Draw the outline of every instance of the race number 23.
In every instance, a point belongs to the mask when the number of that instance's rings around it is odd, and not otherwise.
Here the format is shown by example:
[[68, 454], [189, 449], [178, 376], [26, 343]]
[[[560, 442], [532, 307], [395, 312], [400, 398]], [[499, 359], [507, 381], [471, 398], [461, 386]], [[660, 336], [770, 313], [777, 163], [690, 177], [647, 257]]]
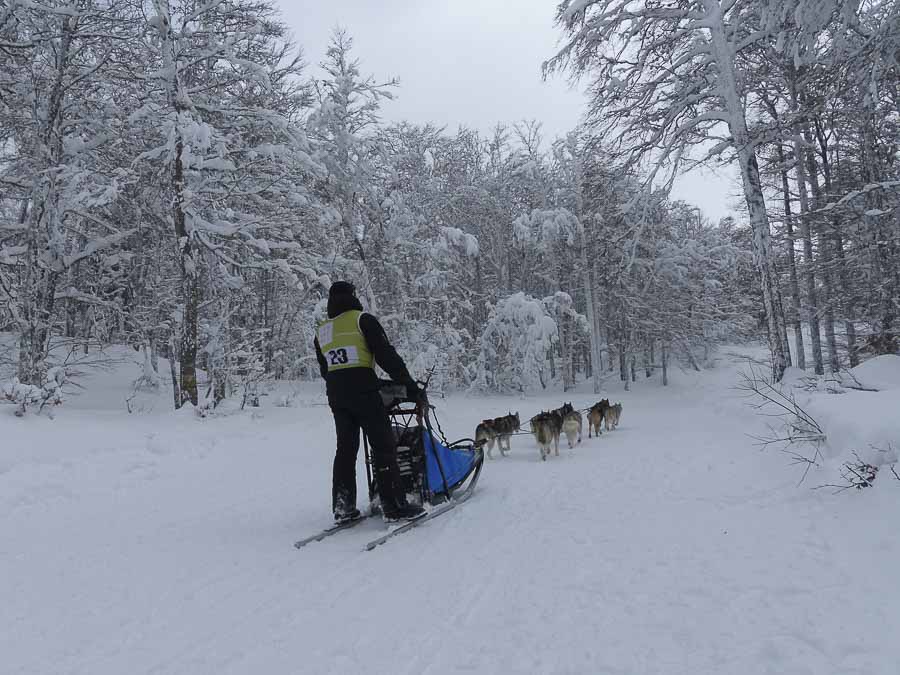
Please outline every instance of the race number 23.
[[342, 349], [334, 349], [329, 351], [328, 354], [331, 365], [343, 365], [348, 363], [349, 357], [346, 349], [340, 348]]
[[357, 365], [359, 361], [357, 350], [353, 345], [347, 347], [335, 348], [325, 352], [330, 366]]

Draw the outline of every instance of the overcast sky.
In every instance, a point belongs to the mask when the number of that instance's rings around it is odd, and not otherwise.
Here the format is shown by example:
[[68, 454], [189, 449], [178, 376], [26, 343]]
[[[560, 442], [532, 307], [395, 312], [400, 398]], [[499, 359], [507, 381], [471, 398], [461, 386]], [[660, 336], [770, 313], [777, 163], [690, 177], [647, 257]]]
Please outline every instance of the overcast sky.
[[[333, 27], [341, 25], [353, 36], [355, 55], [361, 60], [363, 73], [385, 80], [395, 77], [401, 82], [395, 101], [385, 103], [382, 113], [387, 120], [407, 120], [418, 123], [433, 122], [454, 131], [461, 124], [488, 131], [498, 122], [510, 123], [533, 118], [542, 122], [547, 140], [564, 133], [576, 125], [585, 107], [583, 95], [559, 77], [544, 82], [540, 73], [540, 64], [554, 53], [560, 34], [553, 22], [555, 0], [349, 0], [318, 0], [311, 2], [276, 0], [282, 7], [286, 19], [311, 66], [321, 62]], [[673, 196], [699, 205], [710, 218], [717, 219], [733, 210], [735, 188], [725, 171], [719, 175], [711, 174], [683, 177], [676, 185]]]

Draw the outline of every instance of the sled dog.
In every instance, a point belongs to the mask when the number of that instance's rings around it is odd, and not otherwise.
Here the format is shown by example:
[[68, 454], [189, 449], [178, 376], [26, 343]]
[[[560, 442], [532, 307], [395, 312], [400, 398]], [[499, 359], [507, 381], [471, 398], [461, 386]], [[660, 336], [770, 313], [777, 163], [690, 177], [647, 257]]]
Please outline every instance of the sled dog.
[[591, 407], [588, 414], [589, 436], [590, 439], [592, 430], [596, 436], [601, 435], [601, 425], [604, 421], [607, 409], [611, 406], [608, 399], [603, 399]]
[[561, 407], [551, 411], [549, 411], [558, 414], [561, 418], [565, 418], [570, 413], [574, 412], [574, 409], [571, 403], [564, 403]]
[[545, 460], [551, 453], [550, 447], [552, 443], [555, 447], [555, 454], [559, 456], [559, 440], [563, 425], [563, 419], [556, 410], [546, 412], [543, 411], [531, 419], [531, 430], [535, 437], [540, 449], [541, 459]]
[[492, 460], [492, 450], [496, 441], [502, 457], [511, 449], [510, 439], [512, 434], [521, 431], [519, 413], [517, 413], [483, 421], [477, 426], [475, 436], [476, 443], [482, 442], [487, 445], [487, 457]]
[[581, 444], [582, 438], [582, 429], [583, 425], [582, 416], [578, 411], [573, 410], [563, 417], [562, 427], [568, 441], [569, 449], [575, 448], [577, 437], [577, 443]]
[[622, 410], [621, 402], [611, 406], [607, 409], [605, 417], [606, 421], [606, 428], [608, 432], [610, 429], [610, 424], [614, 430], [619, 422]]

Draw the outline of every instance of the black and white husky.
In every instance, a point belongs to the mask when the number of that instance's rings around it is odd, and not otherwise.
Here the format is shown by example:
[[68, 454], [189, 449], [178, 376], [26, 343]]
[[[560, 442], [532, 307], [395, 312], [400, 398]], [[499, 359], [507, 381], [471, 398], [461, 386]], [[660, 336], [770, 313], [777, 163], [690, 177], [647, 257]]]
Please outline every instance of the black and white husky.
[[519, 412], [505, 416], [482, 421], [476, 428], [475, 437], [476, 443], [487, 444], [487, 458], [492, 459], [492, 450], [496, 441], [502, 457], [511, 449], [510, 439], [512, 434], [520, 431], [520, 423]]

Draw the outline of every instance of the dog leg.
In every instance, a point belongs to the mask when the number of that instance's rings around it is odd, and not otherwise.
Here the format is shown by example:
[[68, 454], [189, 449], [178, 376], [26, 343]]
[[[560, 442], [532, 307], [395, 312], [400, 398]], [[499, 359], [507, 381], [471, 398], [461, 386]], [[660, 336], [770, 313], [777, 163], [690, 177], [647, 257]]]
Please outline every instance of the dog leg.
[[487, 455], [488, 459], [493, 459], [492, 454], [492, 452], [494, 444], [494, 438], [489, 438], [487, 444]]

